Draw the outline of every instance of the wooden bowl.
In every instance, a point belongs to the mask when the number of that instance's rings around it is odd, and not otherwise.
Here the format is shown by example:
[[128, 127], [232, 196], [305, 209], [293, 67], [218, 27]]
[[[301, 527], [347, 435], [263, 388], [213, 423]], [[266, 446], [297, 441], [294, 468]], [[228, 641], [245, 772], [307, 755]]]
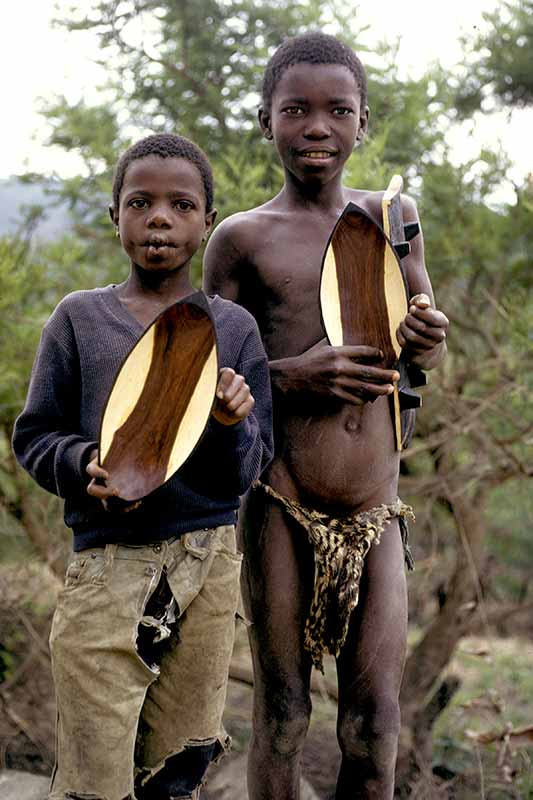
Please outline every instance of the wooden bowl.
[[390, 242], [381, 228], [369, 216], [365, 211], [353, 203], [348, 203], [335, 226], [324, 254], [320, 290], [320, 302], [324, 328], [332, 346], [349, 345], [366, 345], [378, 348], [385, 354], [381, 366], [391, 369], [399, 359], [401, 349], [396, 337], [396, 330], [408, 312], [408, 301], [405, 283], [399, 260]]
[[206, 426], [214, 402], [218, 376], [218, 369], [215, 330], [207, 299], [201, 291], [165, 309], [147, 329], [133, 348], [121, 366], [106, 404], [101, 425], [99, 448], [99, 463], [109, 472], [111, 484], [118, 489], [120, 499], [129, 502], [139, 500], [167, 481], [185, 461], [194, 449]]

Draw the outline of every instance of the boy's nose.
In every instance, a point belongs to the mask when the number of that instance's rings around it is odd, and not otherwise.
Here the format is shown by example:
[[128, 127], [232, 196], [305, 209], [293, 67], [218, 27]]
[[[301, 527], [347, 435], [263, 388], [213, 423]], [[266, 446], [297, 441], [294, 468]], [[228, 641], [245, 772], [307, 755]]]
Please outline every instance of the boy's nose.
[[308, 120], [308, 124], [304, 132], [304, 137], [310, 139], [323, 139], [328, 137], [331, 133], [328, 121], [321, 115], [315, 115]]
[[160, 208], [154, 207], [153, 211], [148, 220], [148, 226], [158, 228], [170, 228], [172, 223], [169, 215], [164, 209]]

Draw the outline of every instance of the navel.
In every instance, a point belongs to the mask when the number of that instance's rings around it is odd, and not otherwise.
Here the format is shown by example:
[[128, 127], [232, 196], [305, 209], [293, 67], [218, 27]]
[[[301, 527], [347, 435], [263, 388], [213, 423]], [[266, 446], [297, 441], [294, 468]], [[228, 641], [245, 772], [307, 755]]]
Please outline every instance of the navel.
[[348, 433], [353, 434], [358, 434], [361, 430], [362, 415], [361, 412], [349, 412], [346, 416], [344, 422], [345, 429]]

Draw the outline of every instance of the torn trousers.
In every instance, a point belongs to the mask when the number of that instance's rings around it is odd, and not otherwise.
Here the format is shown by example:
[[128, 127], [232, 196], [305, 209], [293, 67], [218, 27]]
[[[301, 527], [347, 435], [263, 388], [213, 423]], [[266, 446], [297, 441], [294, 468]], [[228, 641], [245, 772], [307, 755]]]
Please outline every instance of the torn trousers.
[[[230, 660], [233, 647], [242, 555], [236, 551], [235, 526], [222, 526], [215, 529], [190, 532], [179, 538], [147, 546], [109, 545], [75, 553], [67, 569], [64, 588], [60, 593], [51, 631], [50, 643], [58, 712], [55, 768], [48, 800], [76, 797], [118, 800], [135, 797], [134, 781], [141, 795], [178, 755], [192, 748], [208, 747], [213, 759], [227, 749], [229, 741], [222, 724]], [[140, 632], [154, 628], [154, 641], [165, 640], [157, 664], [139, 654]], [[173, 599], [159, 619], [144, 612], [154, 609], [149, 599], [162, 585], [164, 575]], [[198, 789], [167, 797], [198, 797]]]

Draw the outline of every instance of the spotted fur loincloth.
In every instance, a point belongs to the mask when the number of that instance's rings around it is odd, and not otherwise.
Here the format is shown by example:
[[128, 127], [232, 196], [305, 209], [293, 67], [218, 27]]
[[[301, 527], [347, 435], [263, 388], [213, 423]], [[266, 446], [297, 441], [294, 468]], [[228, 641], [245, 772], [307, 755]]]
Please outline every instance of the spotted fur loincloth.
[[306, 508], [297, 501], [280, 494], [266, 484], [256, 481], [253, 489], [261, 489], [281, 504], [288, 514], [304, 528], [315, 551], [315, 567], [314, 594], [305, 627], [304, 645], [311, 655], [313, 664], [323, 672], [322, 656], [325, 651], [337, 657], [346, 640], [352, 612], [359, 602], [359, 586], [365, 558], [373, 544], [378, 544], [387, 523], [397, 517], [399, 521], [406, 565], [408, 569], [413, 569], [414, 564], [408, 541], [408, 519], [415, 520], [413, 509], [398, 498], [392, 503], [385, 504], [340, 518], [333, 518], [322, 512]]

